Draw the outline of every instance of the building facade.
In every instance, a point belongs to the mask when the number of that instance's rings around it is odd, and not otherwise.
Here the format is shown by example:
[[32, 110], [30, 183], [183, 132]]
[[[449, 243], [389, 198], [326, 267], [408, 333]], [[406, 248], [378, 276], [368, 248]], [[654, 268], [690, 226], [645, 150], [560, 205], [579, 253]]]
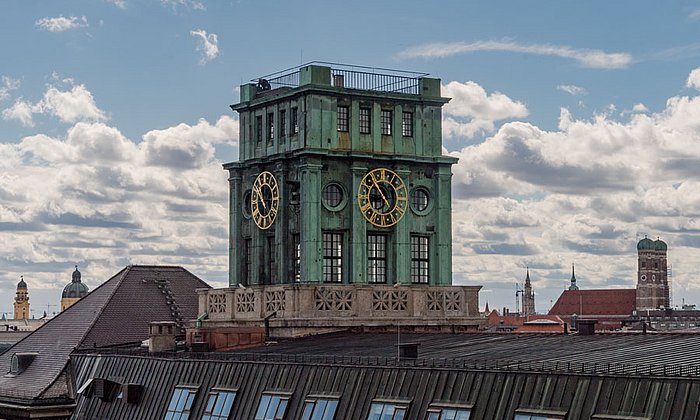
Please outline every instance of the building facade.
[[441, 126], [441, 108], [449, 99], [440, 97], [440, 81], [421, 74], [391, 71], [380, 74], [366, 72], [361, 69], [323, 63], [306, 65], [290, 71], [267, 76], [257, 84], [241, 85], [240, 103], [230, 106], [239, 113], [240, 127], [239, 161], [225, 164], [230, 176], [230, 285], [267, 285], [297, 283], [451, 284], [451, 167], [457, 160], [442, 155]]
[[30, 318], [30, 310], [27, 284], [24, 280], [22, 275], [20, 282], [17, 285], [16, 291], [16, 295], [14, 301], [14, 320], [25, 320]]
[[637, 243], [638, 257], [638, 264], [636, 298], [636, 306], [638, 311], [661, 308], [670, 308], [670, 289], [668, 280], [667, 263], [667, 244], [659, 239], [653, 241], [645, 237]]

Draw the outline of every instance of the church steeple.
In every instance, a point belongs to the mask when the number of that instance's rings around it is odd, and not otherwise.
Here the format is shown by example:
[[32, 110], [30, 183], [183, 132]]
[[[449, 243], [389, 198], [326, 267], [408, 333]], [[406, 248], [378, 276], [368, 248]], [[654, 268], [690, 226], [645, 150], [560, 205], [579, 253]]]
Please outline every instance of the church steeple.
[[27, 284], [24, 280], [22, 275], [20, 281], [17, 285], [16, 295], [14, 305], [14, 320], [22, 320], [29, 319], [29, 301]]
[[576, 280], [577, 282], [575, 275], [574, 263], [572, 263], [572, 273], [570, 283], [569, 290], [579, 290], [578, 285], [577, 287]]
[[523, 291], [523, 315], [527, 316], [535, 314], [535, 299], [529, 274], [529, 267], [526, 267], [526, 277], [524, 286]]

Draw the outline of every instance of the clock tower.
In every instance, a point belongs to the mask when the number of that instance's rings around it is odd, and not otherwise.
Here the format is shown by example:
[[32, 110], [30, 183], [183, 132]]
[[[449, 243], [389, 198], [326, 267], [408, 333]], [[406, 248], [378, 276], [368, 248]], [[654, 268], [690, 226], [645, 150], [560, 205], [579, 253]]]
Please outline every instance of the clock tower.
[[264, 342], [265, 337], [289, 337], [348, 330], [394, 331], [399, 324], [402, 331], [441, 332], [475, 331], [486, 322], [479, 314], [478, 294], [481, 285], [452, 285], [451, 256], [451, 167], [458, 159], [442, 155], [442, 106], [450, 100], [440, 96], [440, 80], [418, 73], [316, 62], [264, 76], [240, 87], [240, 102], [230, 107], [240, 115], [239, 160], [223, 165], [229, 176], [230, 201], [229, 288], [200, 290], [198, 326], [188, 333], [188, 341], [204, 340], [212, 350], [226, 350]]
[[440, 80], [418, 73], [321, 63], [312, 63], [259, 78], [256, 82], [240, 86], [240, 102], [230, 107], [239, 113], [240, 127], [239, 161], [223, 165], [229, 173], [230, 197], [230, 286], [250, 286], [301, 283], [451, 285], [451, 167], [457, 159], [442, 155], [441, 108], [449, 99], [440, 96]]

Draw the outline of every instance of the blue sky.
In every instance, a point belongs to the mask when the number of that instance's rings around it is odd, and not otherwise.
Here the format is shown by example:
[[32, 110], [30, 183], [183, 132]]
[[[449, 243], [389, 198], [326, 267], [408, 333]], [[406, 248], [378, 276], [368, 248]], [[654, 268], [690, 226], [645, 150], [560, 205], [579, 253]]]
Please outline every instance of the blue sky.
[[580, 287], [634, 287], [636, 264], [635, 245], [645, 234], [668, 241], [673, 268], [674, 300], [700, 302], [700, 201], [697, 141], [700, 136], [700, 70], [700, 8], [693, 2], [616, 1], [400, 2], [140, 0], [142, 1], [7, 1], [0, 4], [0, 245], [0, 312], [11, 311], [14, 286], [24, 274], [36, 314], [58, 303], [60, 291], [77, 263], [91, 289], [128, 263], [181, 264], [214, 285], [223, 286], [226, 275], [226, 176], [220, 165], [237, 158], [237, 117], [227, 106], [237, 101], [237, 86], [259, 76], [314, 60], [428, 72], [443, 81], [443, 95], [454, 98], [444, 110], [444, 151], [461, 159], [454, 169], [454, 275], [456, 283], [485, 285], [480, 299], [493, 307], [514, 306], [514, 283], [523, 281], [525, 266], [530, 266], [539, 311], [546, 311], [566, 284], [575, 261]]

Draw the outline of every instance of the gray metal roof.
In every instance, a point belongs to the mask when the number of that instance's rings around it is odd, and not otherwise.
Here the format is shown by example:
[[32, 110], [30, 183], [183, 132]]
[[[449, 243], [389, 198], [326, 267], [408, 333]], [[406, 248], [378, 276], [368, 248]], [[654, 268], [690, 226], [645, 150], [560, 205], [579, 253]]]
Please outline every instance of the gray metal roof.
[[[567, 419], [586, 419], [600, 415], [655, 419], [699, 419], [700, 375], [686, 370], [682, 378], [677, 371], [612, 371], [584, 372], [573, 369], [553, 369], [551, 363], [585, 357], [586, 363], [603, 364], [640, 357], [646, 351], [644, 362], [692, 361], [692, 355], [679, 355], [685, 351], [697, 355], [698, 336], [660, 335], [635, 336], [489, 335], [402, 335], [402, 341], [420, 343], [419, 360], [397, 361], [394, 357], [396, 338], [395, 334], [335, 334], [322, 337], [311, 337], [233, 353], [198, 353], [161, 355], [127, 354], [122, 351], [74, 354], [77, 385], [83, 384], [90, 378], [106, 378], [122, 383], [144, 384], [143, 396], [139, 404], [128, 404], [123, 401], [104, 402], [98, 398], [79, 397], [75, 418], [118, 418], [123, 419], [162, 418], [176, 385], [192, 385], [198, 389], [190, 418], [200, 419], [211, 388], [229, 388], [238, 391], [229, 419], [253, 419], [263, 392], [287, 392], [290, 396], [286, 419], [300, 419], [305, 400], [319, 394], [338, 398], [338, 408], [335, 419], [366, 419], [373, 400], [401, 401], [408, 404], [407, 419], [424, 419], [428, 408], [437, 403], [471, 406], [472, 419], [512, 419], [517, 410], [532, 412], [540, 410], [565, 414]], [[507, 360], [521, 362], [508, 365]]]
[[[187, 319], [196, 318], [198, 302], [195, 288], [210, 287], [192, 274], [180, 267], [148, 266], [128, 266], [66, 310], [17, 343], [0, 356], [0, 401], [71, 398], [70, 379], [63, 372], [74, 349], [111, 346], [128, 343], [135, 343], [148, 338], [148, 321], [173, 320], [177, 316]], [[18, 376], [10, 377], [5, 374], [10, 371], [11, 358], [13, 353], [34, 352], [39, 353], [29, 367]], [[165, 297], [170, 296], [177, 306], [176, 311]]]

